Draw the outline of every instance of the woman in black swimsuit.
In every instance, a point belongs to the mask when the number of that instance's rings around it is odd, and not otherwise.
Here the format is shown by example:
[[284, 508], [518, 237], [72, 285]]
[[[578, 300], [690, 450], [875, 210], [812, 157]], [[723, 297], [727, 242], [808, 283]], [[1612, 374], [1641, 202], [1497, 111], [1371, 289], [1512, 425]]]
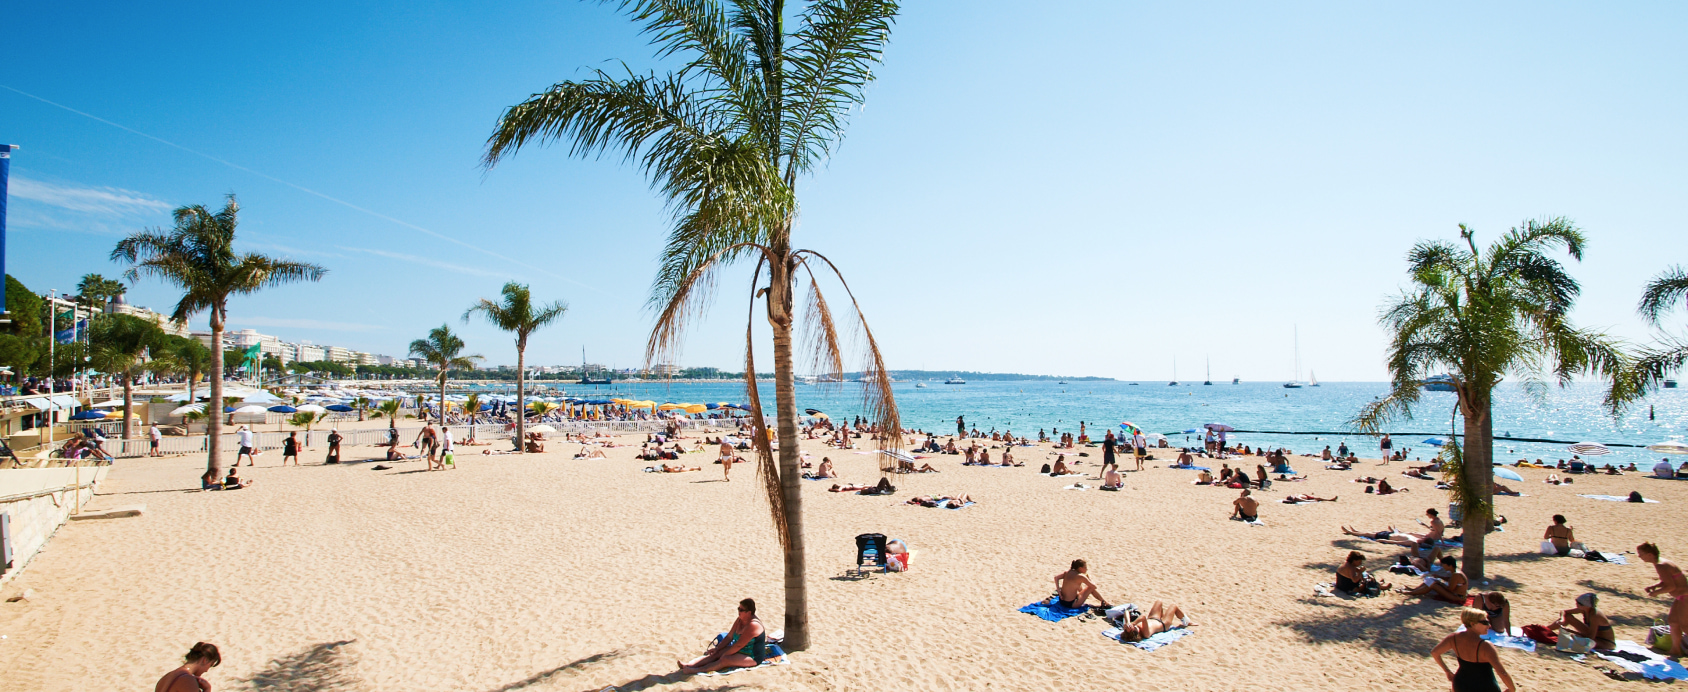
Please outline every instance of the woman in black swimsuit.
[[1364, 570], [1365, 555], [1357, 551], [1350, 551], [1343, 565], [1337, 569], [1334, 589], [1349, 594], [1359, 594], [1363, 590], [1375, 595], [1379, 592], [1390, 588], [1389, 583], [1380, 583]]
[[[1451, 683], [1453, 692], [1502, 692], [1496, 681], [1497, 675], [1506, 692], [1514, 692], [1515, 685], [1499, 659], [1498, 652], [1492, 644], [1481, 639], [1482, 635], [1488, 633], [1489, 617], [1484, 611], [1467, 607], [1461, 611], [1461, 619], [1466, 629], [1447, 636], [1432, 650], [1431, 655]], [[1442, 655], [1450, 651], [1454, 653], [1459, 663], [1457, 671], [1449, 669]]]

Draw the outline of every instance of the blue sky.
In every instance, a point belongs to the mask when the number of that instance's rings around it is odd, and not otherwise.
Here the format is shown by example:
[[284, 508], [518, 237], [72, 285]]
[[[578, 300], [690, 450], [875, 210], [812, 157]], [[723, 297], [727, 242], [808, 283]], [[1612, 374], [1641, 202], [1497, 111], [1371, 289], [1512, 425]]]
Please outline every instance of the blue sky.
[[[1688, 8], [1676, 3], [1218, 4], [1064, 3], [1059, 14], [1031, 2], [923, 2], [905, 6], [877, 81], [832, 161], [801, 182], [798, 245], [823, 251], [843, 267], [893, 367], [1100, 375], [1136, 379], [1192, 378], [1210, 357], [1215, 377], [1281, 381], [1292, 374], [1291, 330], [1299, 326], [1302, 360], [1325, 380], [1383, 380], [1378, 306], [1403, 284], [1403, 255], [1418, 238], [1452, 238], [1463, 221], [1489, 240], [1526, 217], [1569, 215], [1590, 235], [1578, 321], [1636, 341], [1649, 338], [1632, 309], [1647, 277], [1688, 258], [1688, 136], [1685, 132]], [[624, 59], [637, 70], [661, 69], [630, 21], [598, 3], [58, 3], [10, 3], [0, 9], [0, 140], [24, 147], [13, 159], [9, 271], [34, 290], [69, 290], [84, 272], [120, 273], [105, 257], [122, 234], [167, 223], [169, 208], [240, 195], [246, 248], [324, 264], [327, 279], [234, 301], [232, 326], [393, 355], [446, 320], [494, 364], [515, 361], [509, 338], [480, 324], [461, 325], [463, 309], [511, 279], [530, 283], [537, 297], [569, 301], [569, 315], [530, 346], [529, 363], [601, 362], [637, 366], [652, 317], [643, 304], [669, 218], [639, 172], [617, 160], [570, 159], [563, 147], [530, 148], [488, 173], [476, 164], [500, 110], [551, 84]], [[682, 363], [734, 367], [741, 363], [748, 270], [728, 273], [715, 308], [687, 340]], [[164, 310], [176, 296], [159, 282], [141, 282], [130, 301]], [[130, 132], [17, 93], [21, 91], [123, 126]]]

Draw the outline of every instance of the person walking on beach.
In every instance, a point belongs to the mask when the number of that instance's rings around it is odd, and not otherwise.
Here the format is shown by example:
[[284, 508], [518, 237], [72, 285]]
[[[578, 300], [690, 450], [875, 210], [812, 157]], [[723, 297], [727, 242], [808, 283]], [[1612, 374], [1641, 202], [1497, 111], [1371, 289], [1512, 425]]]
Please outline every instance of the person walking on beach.
[[1132, 441], [1137, 471], [1143, 471], [1145, 458], [1147, 453], [1147, 441], [1140, 429], [1133, 433]]
[[203, 678], [210, 668], [220, 665], [220, 653], [215, 645], [205, 642], [198, 642], [188, 651], [183, 665], [165, 674], [155, 685], [155, 692], [209, 692], [212, 688], [210, 683]]
[[1117, 470], [1116, 453], [1116, 439], [1113, 432], [1109, 431], [1105, 437], [1103, 445], [1103, 466], [1099, 473], [1098, 479], [1103, 479], [1111, 471]]
[[1389, 434], [1385, 433], [1382, 437], [1380, 443], [1380, 456], [1382, 460], [1382, 465], [1386, 465], [1391, 461], [1392, 455], [1392, 440]]
[[437, 440], [435, 431], [431, 422], [425, 424], [424, 428], [419, 433], [417, 439], [413, 442], [427, 459], [431, 469], [435, 459], [435, 449]]
[[161, 431], [156, 423], [152, 423], [149, 430], [150, 444], [150, 449], [149, 456], [154, 457], [161, 457], [162, 454], [160, 450], [162, 435]]
[[1681, 657], [1683, 653], [1683, 639], [1688, 630], [1688, 579], [1680, 568], [1671, 561], [1662, 559], [1657, 545], [1648, 541], [1637, 547], [1637, 552], [1642, 561], [1654, 564], [1660, 582], [1645, 588], [1649, 596], [1664, 594], [1674, 597], [1666, 620], [1670, 630], [1670, 657]]
[[249, 466], [255, 465], [255, 459], [254, 450], [255, 443], [253, 434], [246, 425], [242, 425], [238, 430], [237, 435], [239, 450], [234, 465], [238, 466], [242, 456], [246, 457]]
[[[1501, 688], [1496, 681], [1497, 676], [1505, 684], [1504, 692], [1514, 692], [1515, 685], [1502, 664], [1497, 649], [1481, 637], [1490, 631], [1490, 618], [1485, 611], [1473, 608], [1462, 608], [1461, 619], [1464, 629], [1444, 638], [1430, 653], [1451, 684], [1453, 692], [1500, 692]], [[1454, 653], [1458, 662], [1458, 671], [1449, 669], [1443, 656], [1450, 651]]]
[[325, 460], [325, 464], [338, 464], [341, 460], [341, 445], [343, 438], [339, 433], [337, 428], [333, 428], [327, 438], [329, 447]]
[[439, 470], [445, 470], [448, 463], [455, 469], [454, 456], [454, 441], [449, 426], [442, 426], [442, 435], [440, 460], [438, 466]]
[[298, 459], [298, 441], [296, 432], [290, 432], [288, 437], [283, 441], [281, 465], [285, 466], [290, 458], [293, 460], [295, 466], [299, 466]]

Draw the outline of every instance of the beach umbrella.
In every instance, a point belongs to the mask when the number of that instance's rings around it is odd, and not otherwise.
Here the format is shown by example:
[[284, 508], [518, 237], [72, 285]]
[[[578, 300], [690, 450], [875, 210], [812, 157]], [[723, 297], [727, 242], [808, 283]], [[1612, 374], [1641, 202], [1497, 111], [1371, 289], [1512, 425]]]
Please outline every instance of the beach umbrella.
[[538, 433], [547, 434], [556, 432], [555, 428], [547, 424], [535, 425], [537, 426], [526, 427], [525, 431], [529, 433]]
[[225, 406], [223, 410], [224, 413], [235, 413], [237, 409], [232, 406]]
[[685, 409], [687, 405], [672, 402], [668, 402], [656, 407], [661, 411], [668, 411]]
[[1129, 431], [1135, 434], [1141, 432], [1141, 428], [1135, 424], [1128, 421], [1120, 423], [1120, 427]]
[[184, 393], [180, 393], [167, 397], [167, 401], [174, 402], [184, 402], [188, 400], [188, 394]]
[[820, 415], [824, 415], [820, 409], [809, 408], [805, 409], [805, 413], [812, 416]]
[[694, 414], [706, 412], [708, 410], [706, 405], [700, 404], [687, 404], [684, 410], [688, 413]]
[[279, 405], [266, 409], [271, 412], [282, 413], [295, 413], [299, 411], [291, 406], [283, 405]]
[[307, 404], [302, 406], [297, 407], [297, 412], [322, 413], [328, 411], [324, 407], [313, 404]]
[[203, 404], [189, 404], [177, 408], [171, 411], [169, 415], [178, 416], [190, 412], [203, 412], [204, 408], [205, 408]]
[[1434, 437], [1426, 439], [1420, 443], [1433, 446], [1442, 446], [1448, 443], [1445, 438]]
[[1650, 451], [1668, 454], [1681, 455], [1688, 455], [1688, 445], [1678, 441], [1668, 441], [1647, 446], [1646, 449]]
[[1514, 471], [1504, 468], [1495, 468], [1493, 475], [1497, 477], [1520, 482], [1524, 481], [1523, 477]]
[[1574, 454], [1588, 456], [1599, 456], [1611, 453], [1610, 449], [1603, 445], [1598, 443], [1583, 442], [1571, 445], [1567, 448]]
[[69, 420], [77, 421], [86, 420], [101, 420], [106, 418], [106, 412], [95, 410], [87, 410], [70, 416]]
[[326, 410], [336, 412], [352, 412], [356, 410], [353, 407], [342, 404], [336, 404], [325, 407]]
[[831, 418], [823, 412], [817, 411], [807, 414], [813, 417], [819, 419], [825, 420], [829, 420]]
[[242, 414], [261, 414], [267, 412], [267, 409], [262, 406], [256, 405], [255, 404], [237, 408], [232, 411], [233, 413]]
[[1209, 423], [1204, 425], [1204, 428], [1214, 432], [1231, 432], [1235, 430], [1235, 428], [1228, 425], [1216, 423]]

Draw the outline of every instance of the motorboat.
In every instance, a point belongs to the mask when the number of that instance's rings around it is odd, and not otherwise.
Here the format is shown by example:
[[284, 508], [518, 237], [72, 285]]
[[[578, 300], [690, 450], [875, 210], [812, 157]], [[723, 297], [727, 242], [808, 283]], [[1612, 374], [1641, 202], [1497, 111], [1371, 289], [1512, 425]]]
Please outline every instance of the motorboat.
[[954, 376], [945, 380], [943, 384], [950, 385], [966, 384], [966, 381], [962, 378], [958, 376]]

